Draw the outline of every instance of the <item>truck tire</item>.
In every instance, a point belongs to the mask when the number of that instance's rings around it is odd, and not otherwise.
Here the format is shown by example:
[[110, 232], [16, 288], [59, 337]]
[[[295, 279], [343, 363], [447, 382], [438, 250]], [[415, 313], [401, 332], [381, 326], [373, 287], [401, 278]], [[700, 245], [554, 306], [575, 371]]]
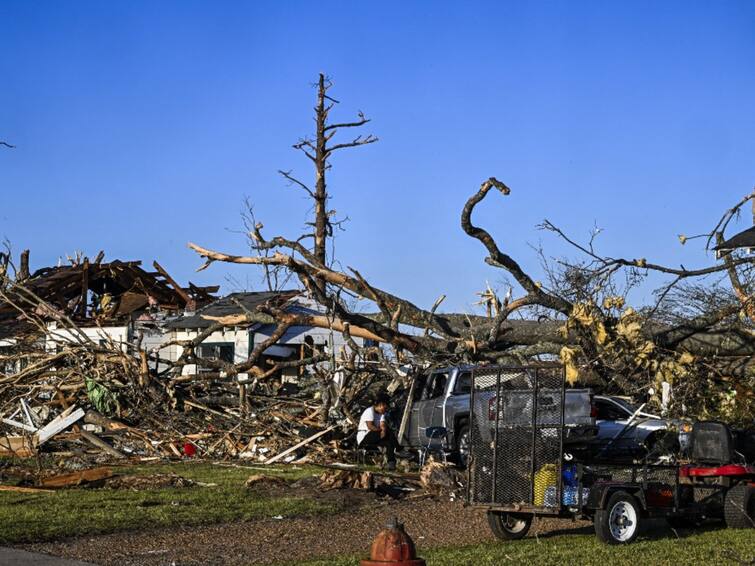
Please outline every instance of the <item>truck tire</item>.
[[455, 457], [457, 462], [460, 467], [466, 468], [468, 462], [469, 456], [471, 437], [470, 428], [467, 421], [462, 421], [455, 436]]
[[642, 521], [641, 517], [642, 509], [636, 498], [625, 491], [617, 491], [610, 497], [606, 506], [595, 513], [594, 525], [597, 538], [606, 544], [629, 544], [639, 535]]
[[502, 540], [517, 540], [526, 536], [532, 521], [532, 515], [517, 515], [496, 511], [488, 511], [487, 518], [491, 530], [496, 537]]
[[755, 488], [742, 484], [731, 487], [726, 493], [724, 505], [724, 516], [727, 527], [741, 529], [755, 527]]

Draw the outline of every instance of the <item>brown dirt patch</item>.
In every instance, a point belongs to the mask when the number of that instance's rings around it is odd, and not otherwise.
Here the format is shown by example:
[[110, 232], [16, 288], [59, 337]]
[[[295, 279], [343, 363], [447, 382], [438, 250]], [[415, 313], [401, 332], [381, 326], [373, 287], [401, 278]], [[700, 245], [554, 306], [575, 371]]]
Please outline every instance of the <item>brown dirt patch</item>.
[[[373, 538], [391, 517], [396, 516], [405, 523], [407, 532], [413, 537], [419, 550], [441, 546], [470, 544], [493, 540], [483, 511], [464, 507], [462, 503], [443, 500], [396, 501], [387, 499], [370, 499], [366, 506], [362, 491], [353, 498], [362, 504], [338, 515], [261, 520], [203, 527], [177, 528], [84, 537], [60, 542], [26, 545], [26, 549], [88, 561], [109, 566], [206, 565], [235, 565], [266, 564], [356, 553], [366, 555]], [[555, 530], [582, 529], [587, 523], [541, 520], [531, 531], [530, 536], [546, 534]], [[337, 490], [343, 498], [352, 490]]]

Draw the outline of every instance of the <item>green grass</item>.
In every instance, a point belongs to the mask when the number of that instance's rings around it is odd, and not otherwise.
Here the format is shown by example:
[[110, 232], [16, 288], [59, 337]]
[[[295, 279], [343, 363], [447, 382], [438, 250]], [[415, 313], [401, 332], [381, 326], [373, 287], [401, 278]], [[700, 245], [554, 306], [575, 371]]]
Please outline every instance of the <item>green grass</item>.
[[[593, 534], [570, 534], [513, 541], [478, 545], [420, 550], [418, 554], [427, 561], [428, 566], [445, 566], [515, 564], [529, 564], [563, 566], [574, 564], [604, 566], [704, 565], [708, 564], [725, 565], [752, 564], [755, 559], [755, 530], [728, 530], [723, 528], [696, 532], [686, 530], [681, 538], [676, 538], [670, 530], [666, 529], [657, 534], [669, 535], [662, 538], [641, 539], [627, 546], [610, 546], [599, 542]], [[296, 563], [300, 566], [355, 566], [360, 558], [367, 558], [367, 545], [364, 555], [323, 559]]]
[[0, 492], [0, 544], [46, 541], [80, 535], [159, 527], [195, 525], [264, 518], [280, 515], [286, 516], [336, 512], [336, 506], [306, 497], [260, 497], [244, 488], [244, 481], [252, 474], [263, 473], [293, 480], [319, 472], [314, 468], [272, 467], [261, 470], [227, 467], [198, 462], [183, 464], [176, 464], [115, 467], [117, 473], [146, 476], [155, 473], [176, 473], [188, 479], [218, 485], [211, 487], [162, 488], [139, 491], [84, 488], [58, 490], [53, 493], [23, 493]]

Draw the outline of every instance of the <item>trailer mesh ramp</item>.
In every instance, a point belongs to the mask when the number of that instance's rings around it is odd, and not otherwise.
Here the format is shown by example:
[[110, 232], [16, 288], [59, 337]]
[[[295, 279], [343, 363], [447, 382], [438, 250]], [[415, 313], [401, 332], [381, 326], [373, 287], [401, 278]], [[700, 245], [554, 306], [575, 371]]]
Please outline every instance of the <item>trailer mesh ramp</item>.
[[469, 501], [474, 504], [482, 504], [505, 508], [537, 508], [547, 512], [549, 508], [557, 512], [561, 496], [561, 461], [564, 412], [564, 376], [562, 367], [532, 367], [493, 367], [476, 369], [473, 373], [471, 432], [472, 457], [469, 466]]

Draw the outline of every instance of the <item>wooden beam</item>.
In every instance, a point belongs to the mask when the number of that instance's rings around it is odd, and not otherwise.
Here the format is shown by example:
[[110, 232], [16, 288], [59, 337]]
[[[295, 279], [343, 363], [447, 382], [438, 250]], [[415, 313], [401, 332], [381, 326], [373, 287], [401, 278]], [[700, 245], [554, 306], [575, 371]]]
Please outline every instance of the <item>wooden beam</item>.
[[102, 450], [113, 457], [120, 459], [126, 458], [126, 456], [93, 433], [81, 429], [80, 436], [96, 447]]
[[165, 279], [174, 289], [177, 293], [187, 304], [191, 302], [191, 298], [188, 294], [168, 273], [156, 260], [152, 263], [154, 267]]
[[80, 408], [73, 410], [73, 407], [61, 413], [61, 414], [39, 430], [36, 436], [36, 445], [40, 446], [48, 440], [64, 430], [85, 416], [85, 411]]
[[334, 424], [326, 429], [323, 430], [311, 436], [292, 447], [265, 461], [264, 464], [271, 464], [281, 459], [287, 455], [317, 439], [336, 428]]
[[44, 479], [39, 483], [43, 487], [67, 487], [79, 485], [82, 483], [97, 481], [112, 477], [114, 474], [111, 468], [105, 467], [99, 467], [66, 474], [61, 474]]
[[0, 485], [0, 491], [12, 492], [23, 493], [53, 493], [55, 490], [26, 487], [14, 486], [6, 485]]

